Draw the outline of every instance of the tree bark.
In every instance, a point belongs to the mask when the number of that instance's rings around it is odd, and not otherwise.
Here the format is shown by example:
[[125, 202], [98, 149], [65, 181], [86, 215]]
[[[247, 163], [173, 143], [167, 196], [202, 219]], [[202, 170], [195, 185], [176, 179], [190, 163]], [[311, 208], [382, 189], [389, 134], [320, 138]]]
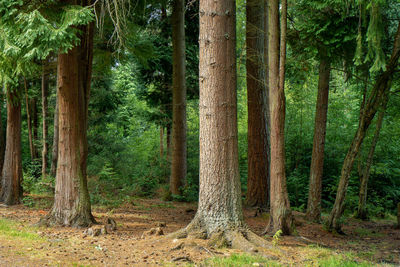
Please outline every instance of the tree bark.
[[367, 158], [366, 163], [361, 178], [360, 182], [359, 201], [357, 210], [356, 217], [365, 221], [368, 217], [366, 206], [367, 196], [368, 183], [370, 174], [370, 169], [372, 165], [374, 153], [379, 137], [382, 126], [386, 108], [387, 104], [387, 99], [385, 99], [383, 105], [382, 109], [379, 113], [376, 123], [376, 127], [373, 138]]
[[170, 161], [171, 151], [171, 125], [169, 122], [166, 127], [166, 151], [167, 149], [166, 154], [166, 161], [168, 162]]
[[88, 104], [90, 92], [90, 88], [93, 48], [93, 22], [88, 25], [80, 28], [82, 33], [80, 45], [73, 48], [64, 54], [59, 54], [58, 59], [58, 87], [59, 109], [59, 127], [58, 160], [56, 176], [56, 183], [54, 205], [49, 215], [44, 219], [44, 223], [80, 227], [90, 225], [95, 222], [94, 218], [91, 212], [90, 200], [87, 185], [87, 175], [86, 171], [87, 153], [87, 141], [86, 134], [87, 126]]
[[200, 27], [199, 42], [200, 46], [199, 67], [200, 98], [199, 102], [200, 116], [200, 185], [198, 209], [195, 218], [182, 232], [189, 233], [202, 233], [205, 237], [212, 238], [218, 236], [225, 239], [231, 239], [230, 235], [225, 233], [244, 227], [241, 200], [241, 190], [238, 165], [237, 105], [236, 100], [236, 63], [235, 0], [200, 0]]
[[266, 94], [267, 92], [265, 80], [265, 67], [264, 58], [265, 54], [264, 19], [264, 2], [257, 0], [248, 0], [246, 3], [246, 65], [247, 75], [246, 79], [247, 83], [248, 127], [248, 170], [246, 204], [250, 206], [256, 206], [266, 208], [268, 203], [269, 155], [268, 133], [267, 112], [268, 107]]
[[349, 179], [351, 171], [367, 130], [378, 109], [381, 105], [383, 100], [388, 96], [390, 87], [400, 56], [400, 23], [399, 23], [395, 39], [391, 57], [386, 66], [386, 70], [377, 77], [377, 80], [366, 103], [362, 112], [357, 130], [343, 163], [340, 180], [334, 205], [326, 224], [328, 230], [333, 231], [341, 232], [341, 223], [340, 219], [344, 210], [344, 201], [346, 196]]
[[42, 147], [42, 177], [45, 178], [46, 176], [48, 159], [47, 161], [48, 148], [47, 137], [48, 133], [47, 118], [47, 99], [49, 83], [49, 79], [48, 74], [44, 73], [44, 68], [43, 66], [42, 83], [42, 89], [41, 87], [42, 95]]
[[3, 93], [1, 91], [0, 94], [0, 175], [2, 172], [4, 160], [5, 146], [5, 136], [3, 126], [4, 128], [3, 124], [1, 111], [4, 103]]
[[39, 153], [37, 148], [37, 144], [39, 140], [38, 137], [38, 124], [39, 126], [38, 119], [38, 115], [37, 100], [36, 96], [30, 99], [31, 102], [30, 106], [31, 110], [32, 128], [32, 135], [34, 151], [34, 159], [37, 160], [38, 160], [39, 156]]
[[397, 208], [397, 229], [400, 229], [400, 203], [398, 203]]
[[28, 95], [28, 83], [26, 79], [24, 78], [25, 99], [27, 117], [28, 133], [29, 144], [30, 150], [31, 161], [35, 161], [33, 160], [36, 159], [36, 152], [33, 140], [32, 124], [32, 120], [30, 104], [29, 102], [30, 102]]
[[316, 107], [314, 131], [314, 135], [310, 174], [308, 200], [306, 217], [311, 221], [319, 222], [321, 217], [321, 205], [322, 183], [324, 159], [324, 151], [326, 131], [327, 116], [328, 108], [329, 86], [330, 75], [331, 71], [330, 66], [330, 59], [322, 53], [320, 53], [319, 77], [318, 88], [318, 93]]
[[59, 102], [58, 91], [57, 89], [56, 96], [56, 102], [54, 114], [54, 130], [52, 152], [52, 158], [50, 174], [53, 177], [57, 176], [56, 175], [57, 164], [58, 158], [58, 150], [59, 130], [59, 115], [58, 117], [59, 111], [58, 113], [59, 106]]
[[187, 159], [186, 136], [187, 125], [186, 124], [186, 81], [185, 75], [186, 69], [185, 62], [186, 58], [185, 53], [185, 38], [184, 19], [185, 15], [184, 6], [184, 0], [173, 0], [172, 22], [172, 35], [173, 57], [173, 107], [172, 136], [172, 156], [171, 167], [170, 190], [173, 195], [180, 195], [180, 187], [185, 184], [187, 169]]
[[160, 164], [162, 164], [162, 162], [164, 154], [164, 126], [161, 125], [160, 128]]
[[19, 95], [17, 89], [13, 89], [7, 88], [7, 122], [6, 147], [2, 175], [2, 183], [0, 195], [0, 201], [7, 205], [19, 204], [22, 196], [22, 167], [21, 144], [21, 107]]
[[266, 231], [274, 233], [281, 230], [283, 234], [290, 234], [292, 230], [292, 219], [290, 205], [286, 186], [285, 163], [284, 124], [285, 126], [285, 98], [284, 87], [285, 69], [286, 47], [286, 15], [287, 9], [286, 0], [282, 1], [281, 36], [281, 41], [279, 45], [279, 0], [271, 0], [269, 6], [269, 63], [269, 93], [271, 124], [271, 139], [270, 192], [270, 220]]

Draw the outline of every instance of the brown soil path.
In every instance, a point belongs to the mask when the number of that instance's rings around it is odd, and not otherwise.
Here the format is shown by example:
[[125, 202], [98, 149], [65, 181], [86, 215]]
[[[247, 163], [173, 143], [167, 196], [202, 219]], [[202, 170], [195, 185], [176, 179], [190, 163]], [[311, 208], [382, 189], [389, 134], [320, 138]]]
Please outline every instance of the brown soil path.
[[[37, 240], [30, 240], [14, 239], [0, 234], [0, 266], [153, 266], [169, 264], [185, 264], [189, 262], [199, 263], [210, 257], [229, 255], [238, 251], [227, 249], [216, 250], [207, 246], [207, 242], [203, 240], [174, 240], [159, 236], [142, 237], [142, 233], [163, 223], [167, 224], [163, 229], [164, 234], [171, 233], [183, 227], [190, 222], [195, 213], [196, 204], [189, 203], [167, 202], [156, 199], [137, 199], [116, 209], [94, 208], [94, 215], [99, 223], [105, 223], [109, 216], [117, 222], [117, 230], [111, 233], [94, 237], [84, 234], [84, 229], [75, 229], [58, 227], [44, 228], [36, 228], [32, 230], [44, 238]], [[362, 260], [366, 260], [377, 263], [389, 263], [394, 265], [400, 263], [400, 231], [393, 228], [393, 222], [362, 222], [355, 220], [349, 220], [343, 228], [347, 235], [341, 236], [328, 233], [324, 231], [321, 225], [305, 222], [302, 213], [295, 212], [297, 236], [281, 237], [278, 243], [279, 251], [272, 252], [273, 257], [283, 264], [299, 266], [305, 265], [313, 255], [308, 255], [307, 248], [311, 246], [328, 247], [336, 253], [352, 253]], [[18, 228], [22, 230], [35, 223], [47, 211], [32, 209], [21, 205], [12, 207], [0, 207], [0, 218], [6, 218], [15, 221]], [[249, 226], [255, 233], [260, 234], [266, 225], [267, 219], [265, 215], [254, 217], [256, 211], [252, 209], [245, 209], [246, 220]], [[265, 238], [271, 242], [272, 237]]]

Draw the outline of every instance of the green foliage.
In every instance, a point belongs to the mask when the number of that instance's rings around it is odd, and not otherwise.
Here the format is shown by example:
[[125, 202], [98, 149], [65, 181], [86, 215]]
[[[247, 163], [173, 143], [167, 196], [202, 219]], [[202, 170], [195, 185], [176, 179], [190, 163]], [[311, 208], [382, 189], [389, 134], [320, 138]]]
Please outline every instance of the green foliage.
[[0, 8], [0, 70], [0, 83], [16, 83], [21, 75], [28, 76], [37, 73], [38, 67], [37, 60], [44, 60], [52, 52], [64, 52], [76, 45], [79, 40], [78, 36], [79, 28], [75, 26], [85, 25], [94, 19], [92, 9], [88, 7], [65, 5], [50, 3], [42, 4], [35, 7], [33, 2], [27, 6], [21, 1], [2, 1]]
[[278, 245], [281, 238], [281, 236], [283, 232], [282, 230], [278, 230], [273, 236], [272, 242], [273, 246], [277, 246]]

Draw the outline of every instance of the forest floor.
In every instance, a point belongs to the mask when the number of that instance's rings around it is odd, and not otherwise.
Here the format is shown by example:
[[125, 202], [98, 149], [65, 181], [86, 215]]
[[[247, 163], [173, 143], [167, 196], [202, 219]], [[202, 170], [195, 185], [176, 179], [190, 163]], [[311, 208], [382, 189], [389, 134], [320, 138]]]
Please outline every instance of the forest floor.
[[[296, 221], [296, 231], [294, 236], [265, 237], [273, 246], [269, 259], [255, 255], [245, 254], [237, 250], [226, 248], [216, 249], [208, 246], [206, 240], [188, 239], [173, 240], [162, 235], [142, 237], [143, 233], [151, 229], [165, 224], [162, 228], [165, 235], [182, 228], [189, 223], [195, 214], [196, 203], [167, 202], [157, 199], [134, 199], [117, 208], [93, 207], [93, 213], [98, 223], [105, 224], [108, 217], [114, 219], [117, 224], [117, 230], [110, 233], [93, 237], [84, 233], [84, 229], [75, 229], [64, 227], [39, 228], [32, 225], [42, 216], [47, 213], [48, 209], [29, 208], [22, 205], [10, 207], [0, 207], [0, 266], [173, 266], [285, 266], [400, 266], [400, 231], [393, 228], [394, 221], [386, 220], [364, 222], [353, 219], [347, 219], [343, 229], [346, 235], [339, 235], [326, 232], [320, 224], [306, 222], [302, 213], [294, 212]], [[267, 214], [256, 215], [256, 209], [245, 209], [245, 219], [251, 229], [259, 235], [267, 224]]]

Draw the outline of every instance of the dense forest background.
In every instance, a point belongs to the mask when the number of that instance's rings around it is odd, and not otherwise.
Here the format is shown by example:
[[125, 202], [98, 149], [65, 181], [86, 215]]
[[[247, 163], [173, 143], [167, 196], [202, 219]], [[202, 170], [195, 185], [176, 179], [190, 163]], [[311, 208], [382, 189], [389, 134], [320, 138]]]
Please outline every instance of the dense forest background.
[[[94, 205], [118, 206], [137, 197], [160, 197], [166, 200], [197, 201], [199, 182], [198, 43], [198, 1], [186, 2], [186, 75], [188, 95], [187, 110], [187, 180], [179, 195], [169, 193], [171, 128], [172, 118], [172, 80], [171, 9], [167, 2], [150, 1], [144, 9], [136, 8], [134, 17], [127, 21], [123, 45], [114, 39], [114, 31], [111, 19], [106, 17], [95, 33], [92, 86], [89, 106], [88, 137], [88, 181], [91, 200]], [[364, 90], [370, 90], [372, 82], [380, 67], [371, 70], [374, 61], [361, 59], [362, 64], [357, 63], [358, 26], [362, 28], [363, 42], [368, 43], [365, 37], [368, 25], [369, 14], [359, 26], [357, 6], [336, 1], [324, 1], [322, 5], [314, 1], [296, 1], [296, 4], [289, 1], [288, 16], [288, 40], [286, 86], [286, 112], [285, 131], [287, 186], [292, 209], [302, 211], [306, 210], [314, 130], [314, 122], [318, 83], [319, 54], [313, 43], [309, 39], [312, 34], [321, 38], [325, 45], [338, 48], [331, 51], [333, 57], [331, 70], [322, 194], [323, 213], [330, 211], [334, 202], [343, 161], [358, 125]], [[394, 79], [371, 169], [368, 190], [367, 210], [371, 216], [384, 217], [395, 213], [400, 197], [400, 112], [399, 71]], [[244, 199], [247, 187], [247, 136], [248, 122], [246, 79], [246, 45], [245, 41], [246, 1], [238, 0], [237, 4], [238, 122], [240, 180]], [[51, 194], [54, 187], [54, 174], [41, 178], [42, 161], [37, 153], [32, 159], [29, 141], [27, 110], [23, 104], [22, 115], [22, 158], [24, 175], [23, 184], [24, 192], [34, 194]], [[360, 181], [375, 129], [376, 117], [368, 132], [350, 177], [345, 213], [350, 216], [357, 210]], [[28, 78], [27, 94], [33, 131], [33, 143], [36, 151], [42, 151], [41, 102], [40, 77], [31, 74]], [[379, 5], [382, 18], [377, 30], [381, 36], [381, 49], [388, 55], [389, 32], [394, 32], [400, 8], [398, 1], [373, 1]], [[48, 130], [50, 152], [53, 145], [53, 120], [56, 104], [56, 73], [54, 64], [49, 63]], [[313, 28], [303, 20], [310, 8], [318, 10], [312, 18]], [[25, 195], [22, 202], [29, 206], [39, 206], [31, 196]], [[6, 108], [2, 105], [2, 123], [4, 132], [6, 123]], [[325, 16], [331, 16], [332, 20], [321, 20]], [[334, 2], [330, 8], [325, 5]]]

